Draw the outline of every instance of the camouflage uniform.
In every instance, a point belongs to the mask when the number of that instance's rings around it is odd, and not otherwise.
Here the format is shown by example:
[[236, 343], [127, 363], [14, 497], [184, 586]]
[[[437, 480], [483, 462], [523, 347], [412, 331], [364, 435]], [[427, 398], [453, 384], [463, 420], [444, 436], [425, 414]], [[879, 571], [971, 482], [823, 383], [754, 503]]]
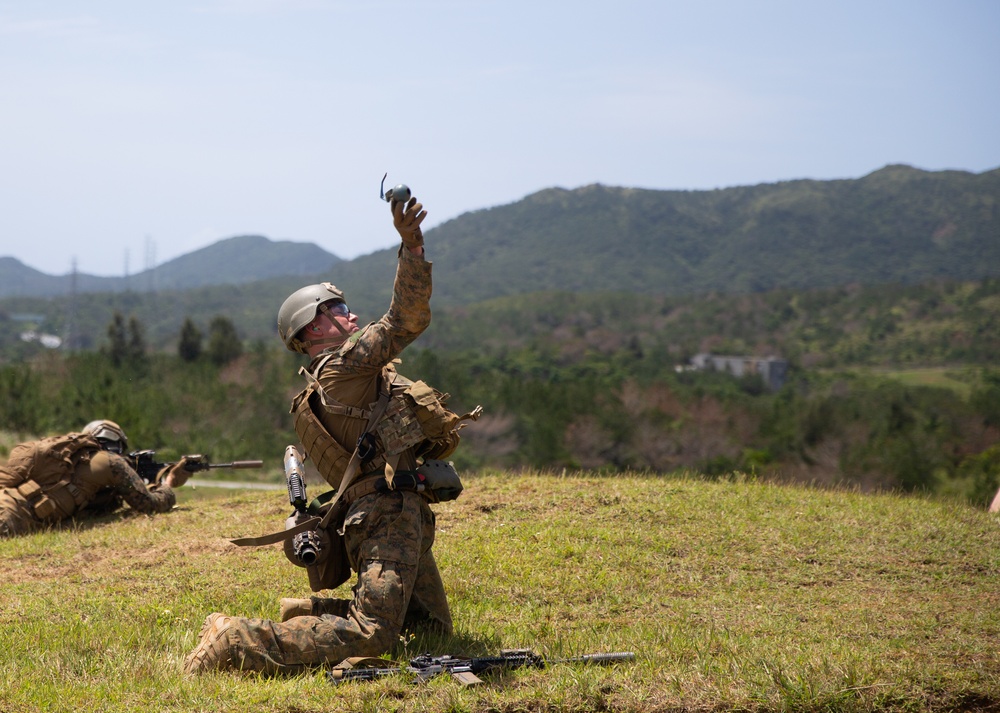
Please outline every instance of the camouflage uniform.
[[[103, 450], [99, 442], [91, 436], [79, 432], [16, 445], [12, 450], [6, 464], [0, 466], [0, 536], [10, 536], [28, 533], [68, 518], [99, 515], [114, 511], [125, 501], [134, 509], [142, 513], [167, 512], [175, 505], [176, 498], [172, 489], [164, 485], [148, 487], [122, 456]], [[100, 467], [91, 468], [91, 460], [99, 453], [103, 453]]]
[[[412, 491], [365, 495], [349, 505], [342, 528], [351, 568], [358, 573], [352, 600], [313, 598], [311, 615], [294, 617], [285, 622], [229, 617], [225, 625], [216, 625], [227, 653], [214, 666], [269, 673], [298, 671], [308, 666], [338, 662], [348, 657], [381, 655], [393, 645], [404, 627], [422, 622], [448, 634], [452, 631], [451, 617], [441, 577], [431, 551], [435, 533], [435, 518], [424, 497]], [[390, 308], [380, 320], [351, 335], [324, 364], [317, 378], [325, 392], [343, 404], [365, 409], [377, 400], [381, 372], [430, 324], [431, 264], [402, 248]], [[366, 421], [326, 412], [320, 405], [313, 408], [330, 434], [340, 443], [353, 445], [365, 429]], [[400, 471], [417, 467], [413, 451], [405, 451], [398, 465]], [[185, 667], [192, 672], [198, 665], [195, 650], [189, 657]], [[313, 361], [312, 368], [330, 352], [324, 352]], [[203, 639], [212, 631], [207, 621]], [[373, 477], [375, 473], [363, 473], [360, 477]]]

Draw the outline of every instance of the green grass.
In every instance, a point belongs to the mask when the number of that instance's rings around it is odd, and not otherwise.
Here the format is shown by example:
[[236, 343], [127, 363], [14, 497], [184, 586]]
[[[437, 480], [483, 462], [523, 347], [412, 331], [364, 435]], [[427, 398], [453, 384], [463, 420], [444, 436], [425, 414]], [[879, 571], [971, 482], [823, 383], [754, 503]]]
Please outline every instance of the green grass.
[[424, 652], [478, 655], [504, 648], [528, 647], [552, 657], [604, 651], [635, 651], [636, 662], [602, 669], [567, 665], [507, 673], [471, 689], [445, 677], [417, 686], [401, 678], [333, 687], [320, 672], [279, 680], [222, 673], [186, 679], [180, 669], [208, 612], [275, 618], [280, 597], [308, 595], [306, 572], [287, 563], [279, 547], [236, 548], [228, 538], [266, 533], [280, 526], [289, 510], [283, 492], [188, 490], [175, 513], [151, 517], [129, 515], [0, 542], [0, 710], [5, 711], [399, 711], [1000, 711], [1000, 517], [964, 506], [919, 498], [788, 487], [734, 478], [730, 483], [635, 475], [603, 477], [491, 473], [469, 478], [459, 501], [435, 506], [439, 528], [436, 550], [458, 629], [453, 639], [422, 638], [399, 642], [394, 658]]
[[926, 386], [944, 388], [952, 391], [964, 399], [968, 398], [973, 388], [972, 379], [968, 374], [951, 367], [925, 367], [905, 369], [898, 368], [888, 369], [855, 369], [855, 371], [872, 374], [898, 381], [907, 386]]

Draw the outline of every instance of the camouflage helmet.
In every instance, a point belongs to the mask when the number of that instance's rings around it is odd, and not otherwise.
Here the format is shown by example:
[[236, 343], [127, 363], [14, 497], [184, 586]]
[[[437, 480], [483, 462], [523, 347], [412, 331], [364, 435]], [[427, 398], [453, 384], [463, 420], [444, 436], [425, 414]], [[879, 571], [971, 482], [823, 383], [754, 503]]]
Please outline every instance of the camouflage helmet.
[[95, 438], [100, 441], [107, 441], [120, 444], [120, 452], [124, 452], [128, 450], [128, 444], [126, 435], [121, 427], [116, 423], [111, 420], [93, 420], [83, 428], [82, 432]]
[[344, 302], [343, 292], [331, 283], [325, 282], [304, 287], [291, 294], [282, 304], [278, 313], [277, 322], [279, 335], [288, 350], [307, 354], [307, 344], [297, 338], [300, 331], [317, 317], [321, 305], [330, 302]]

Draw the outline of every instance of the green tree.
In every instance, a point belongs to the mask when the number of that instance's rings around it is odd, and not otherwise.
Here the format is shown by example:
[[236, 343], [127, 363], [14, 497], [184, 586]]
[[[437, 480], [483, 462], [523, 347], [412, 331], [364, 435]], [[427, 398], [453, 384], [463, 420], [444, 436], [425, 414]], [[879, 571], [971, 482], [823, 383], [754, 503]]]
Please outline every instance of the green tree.
[[982, 375], [982, 383], [971, 393], [970, 402], [977, 411], [982, 415], [983, 421], [986, 425], [995, 427], [1000, 426], [1000, 371], [984, 371]]
[[128, 326], [128, 338], [126, 348], [126, 360], [129, 365], [138, 367], [145, 364], [146, 356], [146, 345], [145, 332], [142, 323], [133, 315], [129, 317]]
[[203, 337], [202, 333], [194, 323], [190, 317], [186, 317], [181, 329], [178, 348], [178, 353], [181, 359], [187, 362], [192, 362], [197, 360], [201, 356], [202, 350], [202, 341]]
[[16, 364], [0, 367], [0, 429], [23, 433], [36, 433], [41, 430], [42, 419], [47, 406], [38, 397], [40, 379], [28, 364]]
[[958, 475], [965, 478], [970, 484], [968, 498], [975, 506], [988, 507], [1000, 487], [1000, 444], [996, 444], [978, 454], [966, 458], [960, 465], [958, 469]]
[[219, 315], [212, 319], [209, 329], [208, 357], [215, 365], [222, 365], [232, 361], [240, 356], [243, 350], [242, 343], [231, 320], [225, 316]]
[[124, 317], [121, 312], [114, 312], [112, 320], [107, 329], [107, 333], [109, 344], [106, 353], [114, 366], [119, 367], [128, 361], [129, 349], [129, 345], [125, 321]]

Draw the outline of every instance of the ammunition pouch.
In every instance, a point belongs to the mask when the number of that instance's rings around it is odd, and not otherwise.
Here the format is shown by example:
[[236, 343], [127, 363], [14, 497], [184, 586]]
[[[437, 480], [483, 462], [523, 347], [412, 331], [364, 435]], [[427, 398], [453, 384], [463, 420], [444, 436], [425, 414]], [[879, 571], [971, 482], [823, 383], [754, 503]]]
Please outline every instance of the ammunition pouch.
[[69, 481], [63, 481], [44, 489], [36, 481], [28, 481], [17, 487], [17, 491], [28, 501], [37, 517], [44, 522], [57, 522], [72, 516], [85, 500], [80, 490]]
[[427, 459], [417, 468], [417, 472], [426, 478], [427, 488], [434, 496], [432, 502], [445, 502], [457, 499], [464, 489], [457, 471], [451, 461]]
[[344, 537], [340, 530], [344, 518], [351, 503], [359, 498], [377, 491], [377, 482], [385, 479], [379, 475], [364, 478], [347, 489], [342, 497], [332, 505], [335, 511], [329, 514], [330, 502], [336, 491], [327, 491], [313, 500], [309, 505], [306, 512], [293, 514], [286, 522], [286, 531], [312, 518], [320, 517], [328, 522], [328, 526], [306, 530], [284, 540], [284, 551], [287, 559], [294, 564], [307, 570], [311, 589], [316, 592], [326, 589], [334, 589], [350, 579], [351, 570]]
[[375, 484], [376, 491], [386, 493], [396, 490], [410, 490], [420, 493], [431, 503], [445, 502], [456, 499], [464, 489], [453, 463], [449, 461], [427, 460], [414, 471], [397, 471], [394, 475], [391, 487], [385, 479], [379, 479]]
[[460, 440], [458, 432], [465, 424], [461, 421], [478, 419], [482, 411], [481, 406], [461, 416], [447, 409], [446, 405], [449, 395], [443, 394], [422, 381], [404, 382], [392, 385], [392, 400], [376, 429], [386, 454], [392, 455], [416, 446], [416, 455], [425, 459], [441, 460], [454, 452]]
[[54, 503], [47, 497], [38, 483], [31, 480], [29, 480], [16, 487], [17, 492], [26, 500], [37, 518], [44, 521], [48, 519], [54, 511]]

